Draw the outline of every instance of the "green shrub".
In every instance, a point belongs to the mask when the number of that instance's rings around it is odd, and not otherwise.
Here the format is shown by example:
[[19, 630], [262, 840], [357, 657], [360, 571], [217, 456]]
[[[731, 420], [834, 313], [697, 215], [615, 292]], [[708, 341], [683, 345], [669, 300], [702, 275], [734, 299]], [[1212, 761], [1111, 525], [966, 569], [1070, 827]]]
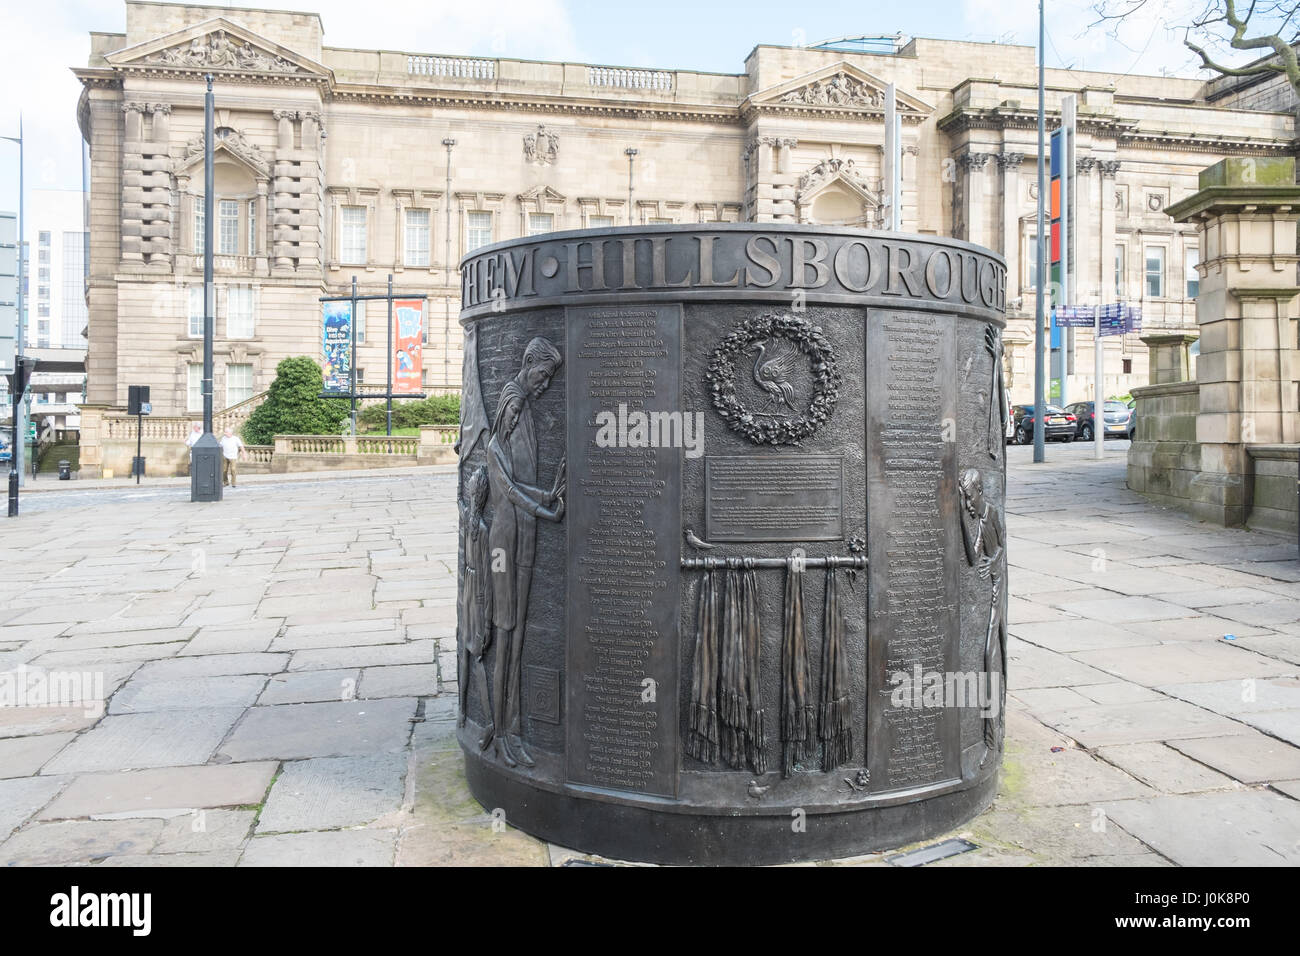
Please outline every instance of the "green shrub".
[[272, 444], [275, 434], [301, 434], [338, 435], [349, 413], [348, 400], [320, 398], [323, 381], [322, 368], [312, 358], [300, 356], [282, 360], [277, 366], [276, 377], [269, 388], [267, 398], [250, 416], [241, 429], [242, 438], [249, 444]]
[[[394, 428], [417, 428], [421, 425], [454, 425], [459, 423], [460, 394], [434, 396], [421, 400], [393, 401], [392, 423]], [[367, 431], [383, 431], [386, 419], [386, 402], [381, 401], [365, 407], [358, 415], [359, 429]]]

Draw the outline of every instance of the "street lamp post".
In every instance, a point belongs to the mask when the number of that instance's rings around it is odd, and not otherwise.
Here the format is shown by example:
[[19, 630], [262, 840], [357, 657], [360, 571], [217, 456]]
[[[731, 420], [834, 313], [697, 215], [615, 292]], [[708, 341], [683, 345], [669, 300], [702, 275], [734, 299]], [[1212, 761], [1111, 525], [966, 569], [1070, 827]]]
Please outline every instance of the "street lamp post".
[[[450, 276], [452, 260], [451, 211], [452, 196], [451, 192], [452, 180], [452, 150], [456, 143], [455, 138], [447, 137], [441, 141], [447, 152], [446, 169], [446, 186], [444, 196], [445, 225], [444, 230], [445, 238], [444, 273], [446, 286], [450, 289], [453, 285]], [[444, 384], [451, 384], [450, 355], [451, 323], [450, 312], [450, 295], [444, 295], [444, 346], [443, 350], [444, 362]]]
[[213, 432], [213, 354], [214, 320], [213, 255], [214, 233], [214, 119], [213, 74], [206, 74], [204, 153], [204, 337], [202, 392], [204, 421], [202, 435], [191, 448], [191, 501], [218, 501], [222, 499], [222, 485], [220, 479], [221, 448]]
[[24, 284], [25, 272], [24, 249], [25, 244], [24, 227], [24, 153], [22, 119], [20, 112], [19, 123], [19, 135], [15, 137], [0, 137], [19, 146], [19, 191], [17, 237], [17, 313], [13, 408], [10, 472], [8, 478], [8, 516], [18, 516], [19, 488], [22, 473], [21, 458], [22, 441], [25, 436], [23, 392], [25, 388], [24, 361], [25, 337], [25, 295]]
[[1045, 459], [1045, 389], [1046, 365], [1044, 335], [1046, 276], [1044, 221], [1045, 191], [1045, 90], [1044, 45], [1045, 33], [1044, 0], [1039, 0], [1038, 91], [1038, 186], [1036, 232], [1035, 379], [1033, 461], [1041, 464]]
[[628, 225], [634, 225], [633, 212], [633, 168], [634, 158], [638, 152], [637, 148], [627, 147], [624, 151], [628, 158]]

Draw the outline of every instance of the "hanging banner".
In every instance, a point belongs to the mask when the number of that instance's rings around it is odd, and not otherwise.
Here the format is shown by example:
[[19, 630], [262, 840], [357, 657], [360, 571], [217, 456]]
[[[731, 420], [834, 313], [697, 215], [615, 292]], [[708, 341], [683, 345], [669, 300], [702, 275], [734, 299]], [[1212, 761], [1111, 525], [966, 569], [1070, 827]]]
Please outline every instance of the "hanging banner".
[[323, 390], [327, 392], [351, 392], [352, 324], [352, 302], [348, 301], [329, 301], [323, 303]]
[[424, 299], [393, 299], [393, 335], [394, 351], [392, 357], [392, 393], [397, 394], [416, 394], [422, 391], [422, 347]]

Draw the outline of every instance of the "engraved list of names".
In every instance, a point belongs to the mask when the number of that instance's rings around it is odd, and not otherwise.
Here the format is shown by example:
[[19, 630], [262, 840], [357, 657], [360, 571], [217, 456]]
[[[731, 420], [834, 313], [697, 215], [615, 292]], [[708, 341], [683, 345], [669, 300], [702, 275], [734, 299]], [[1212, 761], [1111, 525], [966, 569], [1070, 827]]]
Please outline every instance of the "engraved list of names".
[[914, 684], [933, 674], [945, 675], [956, 669], [959, 614], [951, 596], [957, 593], [955, 564], [955, 450], [951, 435], [945, 436], [943, 423], [956, 421], [955, 385], [950, 379], [955, 339], [950, 319], [920, 312], [875, 312], [870, 316], [867, 341], [868, 394], [868, 495], [872, 638], [869, 713], [872, 728], [870, 761], [873, 790], [893, 790], [934, 784], [959, 776], [959, 728], [956, 708], [921, 706], [920, 692], [903, 707], [891, 698], [901, 675]]
[[679, 598], [681, 449], [673, 448], [600, 446], [597, 442], [599, 412], [671, 411], [680, 407], [679, 388], [681, 312], [676, 305], [573, 308], [566, 310], [566, 327], [569, 434], [567, 507], [568, 675], [566, 726], [567, 779], [575, 784], [675, 797], [677, 762], [677, 613]]

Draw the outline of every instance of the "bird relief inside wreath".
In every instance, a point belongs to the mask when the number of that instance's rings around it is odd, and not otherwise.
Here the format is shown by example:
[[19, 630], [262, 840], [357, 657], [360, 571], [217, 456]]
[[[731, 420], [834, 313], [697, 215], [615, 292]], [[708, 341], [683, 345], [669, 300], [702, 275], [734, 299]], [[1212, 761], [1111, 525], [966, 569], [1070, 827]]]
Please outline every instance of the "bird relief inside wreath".
[[842, 382], [833, 347], [821, 328], [794, 314], [765, 313], [737, 324], [714, 350], [706, 374], [713, 405], [731, 429], [759, 445], [797, 445], [815, 433], [833, 412]]

